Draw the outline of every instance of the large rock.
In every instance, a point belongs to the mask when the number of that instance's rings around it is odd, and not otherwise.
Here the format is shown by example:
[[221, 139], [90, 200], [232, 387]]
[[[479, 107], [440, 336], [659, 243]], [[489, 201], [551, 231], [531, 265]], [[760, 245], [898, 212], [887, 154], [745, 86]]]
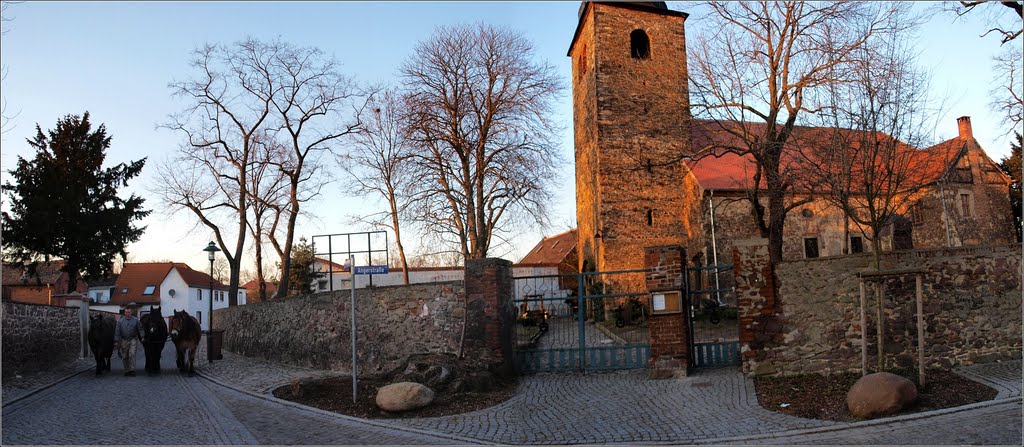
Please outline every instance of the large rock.
[[847, 403], [848, 409], [853, 416], [860, 418], [872, 418], [896, 413], [902, 410], [917, 399], [918, 395], [917, 389], [913, 382], [900, 376], [885, 372], [866, 375], [857, 381], [847, 394]]
[[427, 387], [421, 384], [413, 382], [399, 382], [380, 388], [377, 393], [376, 398], [376, 403], [378, 407], [386, 411], [397, 412], [407, 411], [423, 407], [431, 403], [435, 395], [434, 391]]

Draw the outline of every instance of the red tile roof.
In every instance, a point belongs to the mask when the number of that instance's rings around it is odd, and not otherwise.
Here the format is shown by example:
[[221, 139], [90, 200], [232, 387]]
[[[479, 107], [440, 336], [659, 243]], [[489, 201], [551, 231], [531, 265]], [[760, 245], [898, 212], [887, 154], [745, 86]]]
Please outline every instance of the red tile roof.
[[[187, 284], [192, 287], [209, 288], [210, 278], [208, 274], [193, 270], [185, 263], [156, 262], [154, 263], [126, 263], [118, 276], [111, 299], [111, 304], [126, 304], [132, 302], [139, 304], [160, 303], [160, 286], [173, 267], [175, 268]], [[215, 288], [227, 291], [228, 287], [217, 281], [214, 281]], [[155, 286], [152, 294], [142, 295], [147, 286]]]
[[65, 273], [61, 270], [64, 266], [64, 260], [59, 260], [48, 262], [40, 262], [36, 263], [34, 273], [30, 273], [29, 265], [22, 266], [15, 264], [3, 263], [2, 268], [2, 279], [3, 285], [18, 285], [55, 284]]
[[517, 265], [557, 265], [564, 261], [567, 256], [575, 249], [577, 242], [577, 231], [575, 229], [550, 237], [543, 238]]
[[[739, 123], [731, 122], [718, 123], [706, 120], [693, 120], [693, 148], [706, 151], [713, 155], [686, 162], [703, 189], [724, 190], [745, 190], [752, 186], [756, 165], [752, 155], [738, 155], [727, 151], [731, 148], [742, 147], [742, 140], [737, 134], [744, 129]], [[856, 148], [860, 143], [873, 140], [870, 133], [855, 130], [817, 127], [795, 126], [781, 157], [781, 169], [797, 175], [802, 171], [812, 174], [828, 164], [824, 161], [822, 149], [832, 140], [840, 139]], [[962, 147], [963, 140], [956, 138], [924, 150], [918, 150], [897, 140], [898, 150], [908, 155], [910, 164], [920, 166], [910, 170], [920, 183], [932, 181], [940, 177], [959, 149], [958, 144]], [[745, 123], [745, 131], [758, 136], [763, 130], [765, 125], [760, 123]], [[873, 136], [879, 140], [893, 141], [891, 136], [879, 132]], [[762, 176], [760, 188], [765, 188], [765, 181]]]
[[[252, 279], [240, 287], [243, 288], [247, 291], [247, 295], [249, 299], [253, 299], [253, 297], [258, 297], [258, 287], [257, 280]], [[270, 281], [265, 282], [267, 297], [274, 297], [278, 289], [278, 285]]]

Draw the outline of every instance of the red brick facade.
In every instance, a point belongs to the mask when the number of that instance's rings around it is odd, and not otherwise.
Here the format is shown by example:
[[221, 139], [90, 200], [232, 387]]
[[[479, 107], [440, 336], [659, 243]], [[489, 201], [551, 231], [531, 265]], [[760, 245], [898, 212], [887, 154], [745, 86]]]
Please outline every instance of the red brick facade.
[[[685, 311], [665, 314], [652, 314], [649, 320], [649, 327], [651, 351], [649, 362], [652, 378], [679, 376], [686, 376], [689, 365], [689, 329]], [[676, 246], [645, 247], [644, 263], [647, 269], [646, 284], [649, 292], [672, 292], [683, 293], [684, 250], [676, 244]], [[684, 294], [683, 309], [687, 308]]]
[[488, 258], [487, 259], [467, 260], [465, 268], [465, 285], [467, 305], [467, 317], [465, 343], [466, 354], [492, 358], [510, 369], [512, 357], [512, 331], [514, 327], [514, 309], [511, 304], [513, 291], [512, 262], [500, 259]]

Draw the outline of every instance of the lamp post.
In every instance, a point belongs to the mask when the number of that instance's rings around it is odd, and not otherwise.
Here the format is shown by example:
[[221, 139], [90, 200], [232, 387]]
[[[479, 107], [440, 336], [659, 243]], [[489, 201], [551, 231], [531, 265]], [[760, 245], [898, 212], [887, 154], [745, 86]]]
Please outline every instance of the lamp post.
[[208, 252], [208, 258], [210, 262], [210, 289], [208, 311], [207, 349], [208, 362], [212, 364], [213, 358], [212, 339], [213, 329], [212, 322], [213, 300], [213, 264], [215, 256], [215, 253], [221, 251], [212, 240], [203, 251]]

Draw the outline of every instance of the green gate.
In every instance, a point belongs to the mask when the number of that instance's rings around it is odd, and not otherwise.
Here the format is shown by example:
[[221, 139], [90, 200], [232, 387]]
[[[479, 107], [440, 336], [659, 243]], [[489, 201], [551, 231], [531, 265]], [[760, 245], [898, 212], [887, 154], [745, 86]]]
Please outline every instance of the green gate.
[[695, 368], [709, 368], [735, 366], [740, 365], [739, 333], [736, 296], [732, 287], [724, 287], [722, 283], [729, 284], [733, 282], [731, 276], [723, 278], [722, 272], [731, 272], [733, 265], [711, 265], [707, 266], [687, 266], [686, 287], [690, 305], [689, 320], [691, 354], [690, 365]]
[[649, 294], [645, 290], [644, 277], [646, 270], [625, 270], [612, 272], [592, 272], [577, 274], [557, 274], [515, 277], [513, 301], [517, 318], [514, 334], [514, 358], [517, 370], [523, 373], [571, 371], [576, 372], [646, 368], [650, 354], [649, 334], [647, 320], [650, 314]]

